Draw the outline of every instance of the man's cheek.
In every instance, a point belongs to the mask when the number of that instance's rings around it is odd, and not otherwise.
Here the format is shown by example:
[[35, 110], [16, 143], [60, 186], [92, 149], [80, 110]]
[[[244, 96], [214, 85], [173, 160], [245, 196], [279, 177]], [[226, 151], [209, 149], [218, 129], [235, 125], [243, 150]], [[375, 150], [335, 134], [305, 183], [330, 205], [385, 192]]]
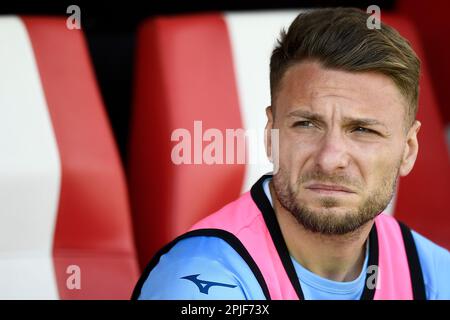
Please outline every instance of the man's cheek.
[[395, 155], [385, 155], [382, 157], [380, 159], [372, 164], [372, 168], [370, 171], [369, 186], [371, 190], [378, 188], [382, 186], [388, 186], [393, 178], [393, 176], [397, 174], [398, 168], [398, 161], [394, 160], [396, 159]]

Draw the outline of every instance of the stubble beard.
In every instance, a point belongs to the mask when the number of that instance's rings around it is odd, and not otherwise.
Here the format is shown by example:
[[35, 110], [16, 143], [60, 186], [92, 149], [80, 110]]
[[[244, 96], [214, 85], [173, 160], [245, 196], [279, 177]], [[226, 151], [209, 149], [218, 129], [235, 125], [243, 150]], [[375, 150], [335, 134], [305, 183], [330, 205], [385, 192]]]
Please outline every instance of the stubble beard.
[[[337, 213], [335, 208], [339, 207], [341, 201], [337, 197], [325, 196], [320, 199], [320, 209], [314, 209], [299, 200], [297, 195], [290, 183], [289, 176], [281, 167], [273, 179], [273, 187], [277, 197], [282, 207], [291, 213], [295, 218], [306, 230], [324, 235], [344, 235], [357, 232], [364, 225], [378, 216], [387, 206], [391, 200], [395, 192], [399, 169], [399, 165], [390, 172], [385, 175], [380, 181], [384, 181], [360, 204], [358, 208], [348, 210], [344, 213]], [[297, 191], [301, 184], [311, 180], [318, 182], [324, 182], [343, 185], [356, 188], [363, 188], [362, 183], [344, 175], [327, 175], [319, 171], [315, 171], [306, 174], [297, 180]]]

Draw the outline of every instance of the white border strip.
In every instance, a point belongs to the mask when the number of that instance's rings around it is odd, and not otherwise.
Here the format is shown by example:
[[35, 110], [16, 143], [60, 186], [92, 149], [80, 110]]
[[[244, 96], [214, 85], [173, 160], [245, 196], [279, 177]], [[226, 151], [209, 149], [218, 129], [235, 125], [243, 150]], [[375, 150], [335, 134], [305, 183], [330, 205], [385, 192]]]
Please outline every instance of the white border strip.
[[57, 299], [58, 295], [52, 256], [53, 240], [60, 192], [61, 164], [55, 137], [31, 43], [25, 26], [19, 17], [0, 17], [0, 198], [0, 299]]

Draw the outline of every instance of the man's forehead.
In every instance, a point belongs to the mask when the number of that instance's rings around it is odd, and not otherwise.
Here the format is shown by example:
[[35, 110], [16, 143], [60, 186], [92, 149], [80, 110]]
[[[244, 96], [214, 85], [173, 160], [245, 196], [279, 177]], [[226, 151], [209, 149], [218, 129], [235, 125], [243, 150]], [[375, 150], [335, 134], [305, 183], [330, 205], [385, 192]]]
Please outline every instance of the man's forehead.
[[282, 80], [282, 88], [292, 89], [294, 91], [300, 90], [301, 93], [308, 93], [314, 96], [327, 95], [338, 93], [352, 97], [368, 97], [383, 92], [393, 97], [397, 99], [401, 97], [401, 93], [391, 79], [385, 75], [375, 72], [353, 72], [341, 70], [325, 68], [318, 62], [312, 61], [305, 61], [294, 65], [288, 68], [285, 73]]
[[366, 111], [370, 113], [391, 113], [400, 111], [402, 115], [405, 110], [405, 100], [398, 89], [389, 77], [378, 73], [366, 72], [350, 72], [323, 68], [319, 63], [313, 62], [304, 62], [291, 67], [285, 72], [278, 96], [277, 105], [281, 104], [288, 108], [284, 109], [288, 113], [294, 108], [300, 106], [313, 107], [313, 104], [335, 104], [362, 111]]

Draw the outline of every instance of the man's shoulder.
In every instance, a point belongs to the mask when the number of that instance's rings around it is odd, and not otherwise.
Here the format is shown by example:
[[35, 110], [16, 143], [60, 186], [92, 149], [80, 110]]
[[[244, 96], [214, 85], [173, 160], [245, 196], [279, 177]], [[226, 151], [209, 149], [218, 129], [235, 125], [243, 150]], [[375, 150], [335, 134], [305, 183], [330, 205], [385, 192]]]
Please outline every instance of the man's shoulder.
[[[174, 244], [170, 250], [161, 256], [158, 263], [150, 272], [141, 289], [140, 299], [249, 299], [254, 293], [258, 291], [256, 279], [248, 266], [236, 251], [225, 241], [219, 237], [209, 236], [193, 236], [181, 240]], [[256, 288], [248, 292], [249, 285]]]
[[450, 252], [443, 247], [433, 242], [429, 239], [417, 232], [413, 230], [412, 231], [413, 238], [417, 248], [418, 253], [424, 260], [428, 260], [434, 263], [436, 267], [443, 264], [443, 266], [450, 270]]
[[412, 229], [412, 234], [415, 242], [423, 274], [428, 299], [450, 299], [450, 252]]
[[241, 229], [247, 227], [253, 223], [257, 217], [260, 217], [262, 222], [262, 217], [260, 212], [252, 198], [250, 192], [244, 192], [241, 196], [225, 205], [215, 212], [205, 217], [196, 223], [191, 229], [203, 229], [208, 228], [223, 229], [235, 234]]
[[212, 262], [219, 258], [221, 262], [238, 254], [237, 253], [230, 244], [221, 237], [213, 234], [215, 233], [209, 234], [201, 233], [205, 230], [196, 230], [201, 232], [192, 236], [184, 237], [175, 243], [167, 253], [163, 255], [166, 259], [169, 258], [174, 260], [197, 259], [206, 259]]
[[434, 254], [434, 255], [441, 256], [449, 258], [450, 257], [450, 253], [448, 250], [432, 241], [418, 232], [414, 230], [411, 230], [415, 241], [416, 245], [421, 247]]

